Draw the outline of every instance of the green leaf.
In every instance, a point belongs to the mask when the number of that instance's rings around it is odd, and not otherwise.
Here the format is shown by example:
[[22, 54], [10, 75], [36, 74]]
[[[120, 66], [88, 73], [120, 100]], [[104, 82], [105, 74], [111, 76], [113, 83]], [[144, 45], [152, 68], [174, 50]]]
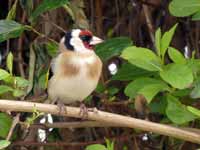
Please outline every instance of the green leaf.
[[95, 91], [99, 93], [103, 93], [106, 89], [105, 85], [101, 84], [103, 83], [98, 83], [97, 87], [96, 87]]
[[[144, 94], [145, 97], [146, 95], [146, 99], [147, 97], [150, 103], [150, 100], [160, 91], [165, 90], [167, 89], [168, 91], [168, 87], [163, 81], [151, 78], [145, 77], [141, 77], [143, 78], [139, 78], [131, 82], [127, 85], [125, 89], [125, 93], [128, 97], [133, 98], [140, 93], [140, 94]], [[151, 92], [152, 89], [152, 94]], [[151, 91], [148, 91], [149, 90]]]
[[106, 145], [107, 149], [105, 150], [114, 150], [114, 141], [112, 141], [106, 138], [105, 141], [106, 141]]
[[43, 0], [36, 9], [35, 9], [30, 17], [30, 21], [33, 22], [38, 16], [47, 11], [55, 9], [64, 5], [69, 1], [67, 0]]
[[0, 69], [0, 80], [3, 80], [9, 77], [10, 75], [6, 70]]
[[112, 76], [111, 80], [115, 80], [126, 81], [135, 79], [139, 77], [143, 77], [147, 76], [146, 77], [150, 76], [154, 74], [154, 72], [147, 71], [143, 69], [136, 67], [136, 66], [129, 63], [123, 63], [122, 65], [114, 76]]
[[161, 63], [159, 57], [156, 56], [151, 50], [144, 48], [132, 46], [131, 47], [127, 47], [127, 48], [123, 50], [121, 57], [127, 60], [132, 64], [136, 66], [144, 69], [150, 71], [160, 71], [161, 69]]
[[200, 117], [200, 110], [196, 108], [189, 106], [187, 106], [187, 110], [194, 114], [195, 115], [199, 117]]
[[161, 54], [164, 58], [167, 49], [169, 46], [175, 31], [178, 24], [175, 24], [169, 31], [165, 32], [163, 36], [162, 35], [161, 44]]
[[31, 83], [29, 81], [21, 77], [15, 77], [15, 79], [17, 87], [24, 88], [22, 87], [26, 87]]
[[107, 90], [109, 95], [112, 96], [116, 94], [117, 92], [118, 94], [119, 89], [115, 87], [111, 86], [110, 87], [109, 86]]
[[10, 74], [12, 74], [13, 66], [13, 55], [10, 51], [9, 54], [8, 54], [6, 62], [8, 70], [9, 70]]
[[200, 71], [200, 60], [198, 59], [191, 59], [187, 60], [187, 65], [190, 69], [191, 67], [191, 69], [193, 73], [194, 74], [198, 74]]
[[19, 0], [15, 0], [14, 5], [13, 3], [12, 7], [9, 12], [6, 18], [8, 20], [14, 20], [16, 15], [16, 9], [18, 1]]
[[12, 20], [0, 20], [0, 42], [2, 42], [11, 38], [15, 38], [20, 36], [25, 29], [26, 29], [25, 26], [22, 25]]
[[148, 103], [150, 103], [154, 96], [160, 92], [161, 91], [169, 90], [168, 86], [164, 83], [162, 82], [153, 84], [147, 85], [145, 85], [142, 89], [138, 91], [138, 93], [143, 95], [146, 99]]
[[155, 40], [156, 48], [158, 56], [160, 56], [161, 52], [161, 30], [159, 27], [156, 31], [155, 36]]
[[117, 37], [115, 38], [109, 39], [102, 43], [97, 45], [95, 49], [96, 49], [95, 52], [103, 61], [105, 61], [114, 56], [116, 56], [120, 54], [123, 49], [127, 47], [132, 45], [132, 40], [126, 37]]
[[0, 85], [0, 95], [5, 93], [8, 92], [13, 91], [13, 88], [10, 87], [5, 85]]
[[7, 140], [0, 140], [0, 149], [3, 149], [7, 147], [11, 144], [11, 142]]
[[154, 113], [159, 113], [165, 115], [165, 111], [167, 106], [167, 103], [166, 96], [159, 96], [161, 97], [157, 97], [159, 98], [153, 101], [148, 105], [150, 109], [151, 112]]
[[195, 83], [195, 86], [193, 90], [191, 91], [190, 96], [190, 97], [195, 99], [196, 98], [200, 98], [200, 83], [199, 81], [196, 85]]
[[181, 64], [170, 64], [166, 65], [160, 73], [161, 78], [172, 86], [179, 89], [183, 89], [186, 88], [192, 84], [193, 80], [193, 75], [191, 70], [187, 65]]
[[183, 17], [191, 15], [200, 10], [200, 1], [198, 0], [173, 0], [169, 5], [169, 10], [172, 15], [179, 17]]
[[43, 89], [46, 89], [46, 73], [42, 74], [39, 76], [39, 87]]
[[199, 11], [193, 15], [192, 18], [193, 21], [197, 21], [200, 20], [200, 11]]
[[181, 104], [179, 100], [177, 98], [170, 95], [168, 95], [167, 98], [167, 102], [168, 102], [166, 110], [167, 117], [174, 123], [177, 124], [183, 124], [193, 120], [197, 118], [198, 118], [198, 117], [189, 111], [187, 109], [185, 105]]
[[13, 91], [13, 96], [16, 97], [20, 97], [26, 94], [25, 93], [23, 90], [16, 89], [14, 90]]
[[181, 52], [176, 49], [172, 47], [169, 47], [168, 49], [168, 53], [171, 60], [176, 63], [179, 64], [185, 64], [186, 62], [186, 58], [185, 60], [184, 56], [180, 53]]
[[48, 42], [47, 44], [46, 42], [46, 47], [48, 55], [52, 56], [50, 57], [55, 57], [57, 53], [58, 49], [58, 44], [54, 42]]
[[87, 145], [86, 150], [107, 150], [107, 149], [104, 145], [98, 144], [93, 144], [88, 146]]
[[12, 120], [10, 116], [5, 113], [0, 113], [0, 137], [5, 138], [6, 138], [11, 126], [12, 122]]
[[183, 97], [187, 96], [191, 93], [191, 89], [182, 89], [180, 90], [176, 90], [171, 93], [173, 96], [178, 97]]

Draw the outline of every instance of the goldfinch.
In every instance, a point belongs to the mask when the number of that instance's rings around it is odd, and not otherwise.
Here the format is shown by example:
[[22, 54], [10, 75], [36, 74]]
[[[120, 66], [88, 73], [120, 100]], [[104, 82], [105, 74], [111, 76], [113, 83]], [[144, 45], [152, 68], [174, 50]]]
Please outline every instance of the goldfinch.
[[94, 35], [90, 31], [86, 30], [74, 29], [71, 31], [66, 33], [64, 37], [61, 40], [59, 44], [59, 53], [52, 61], [51, 70], [52, 68], [53, 75], [49, 81], [48, 86], [48, 93], [50, 100], [60, 102], [64, 104], [69, 104], [74, 103], [78, 101], [80, 102], [84, 100], [88, 96], [89, 96], [96, 87], [100, 77], [102, 68], [102, 62], [99, 57], [95, 53], [93, 49], [95, 45], [100, 43], [104, 41]]

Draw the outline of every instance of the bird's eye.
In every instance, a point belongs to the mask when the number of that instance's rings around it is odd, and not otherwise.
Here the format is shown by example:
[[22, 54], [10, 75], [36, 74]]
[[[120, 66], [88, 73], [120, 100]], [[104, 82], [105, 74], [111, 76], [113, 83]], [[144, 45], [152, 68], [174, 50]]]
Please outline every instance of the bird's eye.
[[82, 35], [81, 34], [80, 39], [85, 42], [89, 42], [92, 38], [92, 36], [86, 35]]

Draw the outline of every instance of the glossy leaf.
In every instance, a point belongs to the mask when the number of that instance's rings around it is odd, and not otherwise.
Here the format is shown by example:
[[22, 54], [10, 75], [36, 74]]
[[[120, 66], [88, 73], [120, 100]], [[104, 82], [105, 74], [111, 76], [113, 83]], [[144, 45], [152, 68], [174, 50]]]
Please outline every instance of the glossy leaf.
[[25, 29], [26, 29], [25, 26], [22, 25], [12, 20], [0, 20], [0, 42], [2, 42], [11, 38], [15, 38], [20, 36]]
[[132, 40], [126, 37], [118, 37], [110, 39], [109, 39], [102, 43], [97, 45], [95, 49], [96, 49], [95, 51], [98, 56], [104, 61], [105, 61], [114, 56], [120, 55], [120, 54], [124, 48], [125, 48], [132, 45]]
[[127, 47], [127, 48], [123, 50], [121, 57], [127, 60], [132, 64], [143, 69], [150, 71], [159, 71], [161, 70], [161, 66], [160, 59], [150, 50], [146, 48], [131, 46], [132, 47]]
[[88, 146], [87, 145], [86, 150], [107, 150], [107, 149], [104, 145], [98, 144], [93, 144]]
[[9, 70], [10, 74], [12, 74], [13, 66], [13, 55], [10, 51], [9, 54], [8, 54], [6, 62], [8, 70]]
[[200, 110], [196, 108], [189, 106], [187, 106], [187, 110], [194, 114], [195, 115], [199, 117], [200, 117]]
[[164, 58], [167, 48], [168, 48], [170, 44], [175, 31], [178, 24], [175, 24], [169, 31], [165, 32], [163, 36], [162, 35], [161, 44], [161, 54]]
[[164, 83], [160, 81], [161, 82], [153, 84], [147, 85], [145, 85], [142, 89], [138, 91], [138, 93], [143, 95], [146, 99], [149, 104], [155, 95], [156, 96], [160, 91], [162, 91], [169, 90], [168, 86]]
[[69, 1], [67, 0], [43, 0], [36, 9], [35, 9], [30, 17], [30, 20], [31, 22], [35, 20], [38, 16], [47, 11], [55, 9], [64, 5]]
[[20, 97], [26, 94], [25, 93], [24, 91], [19, 89], [15, 89], [14, 91], [13, 89], [13, 96], [16, 97]]
[[97, 93], [103, 93], [106, 89], [105, 85], [99, 82], [95, 90]]
[[168, 87], [163, 81], [151, 78], [145, 77], [141, 77], [143, 78], [139, 78], [131, 82], [127, 85], [125, 89], [125, 93], [128, 97], [133, 98], [138, 94], [142, 94], [148, 99], [149, 103], [151, 100], [159, 91], [168, 90]]
[[159, 97], [155, 100], [150, 103], [149, 106], [151, 112], [154, 113], [159, 113], [165, 115], [165, 111], [167, 106], [167, 103], [166, 96], [161, 96]]
[[29, 81], [21, 77], [15, 77], [17, 87], [21, 87], [19, 88], [23, 87], [21, 88], [26, 87], [30, 84]]
[[199, 82], [194, 85], [194, 89], [191, 91], [190, 96], [193, 98], [200, 98], [200, 82]]
[[183, 124], [193, 120], [197, 118], [198, 118], [198, 117], [189, 111], [187, 109], [185, 105], [181, 104], [181, 102], [176, 98], [170, 95], [168, 95], [167, 100], [167, 104], [168, 102], [166, 110], [167, 117], [174, 123], [177, 124]]
[[9, 77], [10, 75], [6, 70], [2, 69], [0, 69], [0, 80], [3, 80]]
[[163, 66], [163, 71], [160, 72], [160, 74], [161, 78], [175, 88], [182, 89], [186, 88], [192, 84], [193, 80], [193, 75], [191, 70], [187, 65], [181, 64], [169, 64], [164, 67]]
[[181, 64], [185, 64], [186, 62], [186, 58], [185, 60], [184, 56], [180, 53], [181, 52], [176, 49], [172, 47], [169, 47], [168, 49], [168, 53], [171, 60], [176, 63]]
[[0, 140], [0, 149], [3, 149], [7, 147], [11, 144], [11, 142], [7, 140]]
[[160, 56], [161, 52], [161, 30], [159, 27], [156, 31], [155, 36], [155, 40], [156, 48], [158, 56]]
[[55, 57], [58, 51], [58, 44], [53, 42], [49, 42], [45, 44], [47, 45], [46, 46], [47, 52], [51, 57]]
[[5, 85], [0, 85], [0, 95], [8, 92], [13, 91], [13, 88], [10, 87]]
[[172, 15], [179, 17], [183, 17], [191, 15], [200, 10], [200, 1], [198, 0], [173, 0], [169, 5], [169, 10]]
[[121, 64], [123, 65], [121, 66], [116, 74], [117, 75], [112, 76], [111, 80], [112, 79], [113, 80], [117, 80], [126, 81], [135, 79], [139, 77], [143, 77], [147, 76], [146, 77], [150, 76], [154, 74], [154, 72], [147, 71], [143, 69], [136, 67], [136, 66], [129, 63], [123, 63], [125, 64]]
[[110, 88], [109, 86], [107, 90], [109, 95], [112, 96], [116, 94], [119, 90], [117, 87], [110, 86]]
[[198, 74], [200, 71], [200, 60], [198, 59], [189, 59], [188, 61], [187, 59], [187, 64], [186, 65], [192, 70], [193, 74]]
[[[192, 18], [193, 21], [199, 21], [200, 19], [200, 11], [199, 11], [193, 15]], [[200, 10], [200, 9], [199, 8], [199, 10]]]
[[10, 116], [5, 113], [0, 113], [0, 137], [5, 138], [6, 138], [7, 135], [10, 129], [12, 122], [12, 120]]
[[8, 20], [14, 20], [16, 15], [16, 9], [18, 1], [19, 0], [15, 0], [15, 1], [8, 13], [7, 17], [5, 18]]

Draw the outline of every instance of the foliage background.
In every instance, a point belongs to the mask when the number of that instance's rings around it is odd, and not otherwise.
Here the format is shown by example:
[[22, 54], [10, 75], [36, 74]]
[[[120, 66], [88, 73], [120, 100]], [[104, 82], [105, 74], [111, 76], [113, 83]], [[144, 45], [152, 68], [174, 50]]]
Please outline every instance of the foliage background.
[[[171, 28], [174, 24], [179, 23], [174, 35], [170, 45], [176, 48], [183, 54], [187, 51], [187, 57], [197, 58], [197, 69], [199, 66], [198, 58], [200, 57], [199, 47], [200, 25], [198, 21], [199, 17], [200, 4], [198, 0], [175, 0], [171, 1], [167, 0], [126, 0], [122, 1], [118, 0], [112, 0], [108, 1], [104, 0], [62, 0], [58, 1], [54, 0], [2, 0], [0, 3], [0, 49], [1, 57], [0, 62], [1, 68], [7, 70], [7, 73], [1, 70], [1, 82], [0, 97], [4, 98], [26, 100], [40, 102], [44, 100], [47, 83], [49, 66], [51, 58], [56, 55], [57, 44], [66, 31], [75, 28], [86, 28], [91, 30], [98, 36], [108, 41], [96, 47], [96, 52], [101, 57], [104, 62], [103, 74], [99, 85], [93, 95], [88, 98], [86, 102], [89, 107], [98, 107], [99, 109], [163, 123], [174, 124], [181, 126], [194, 127], [199, 128], [198, 116], [200, 112], [189, 114], [187, 110], [182, 111], [183, 104], [199, 108], [200, 104], [198, 100], [199, 96], [199, 89], [198, 68], [196, 77], [189, 87], [183, 89], [183, 91], [176, 87], [175, 88], [176, 95], [181, 101], [171, 97], [172, 101], [166, 100], [165, 93], [159, 90], [157, 97], [151, 98], [152, 102], [148, 106], [145, 99], [134, 93], [133, 87], [128, 89], [127, 85], [133, 81], [141, 77], [145, 81], [146, 77], [152, 77], [160, 80], [160, 78], [148, 69], [133, 66], [134, 62], [127, 63], [124, 59], [118, 57], [125, 48], [132, 45], [152, 49], [156, 54], [157, 44], [159, 40], [155, 38], [155, 33], [159, 26], [163, 34]], [[67, 146], [63, 149], [82, 149], [92, 141], [95, 143], [104, 143], [104, 137], [112, 141], [114, 138], [115, 149], [187, 149], [194, 149], [199, 147], [197, 145], [162, 136], [131, 129], [111, 128], [92, 128], [90, 129], [81, 129], [73, 131], [65, 129], [56, 129], [51, 132], [47, 138], [47, 142], [59, 141], [72, 143], [81, 142], [75, 146]], [[13, 146], [19, 141], [25, 141], [24, 146], [27, 142], [36, 141], [37, 130], [30, 130], [28, 134], [23, 127], [19, 126], [14, 133], [10, 140], [12, 144], [7, 149], [19, 149], [23, 146]], [[5, 139], [10, 128], [12, 117], [17, 114], [6, 115], [2, 112], [0, 117], [1, 121], [0, 136]], [[119, 69], [118, 73], [114, 76], [109, 72], [108, 67], [110, 63], [115, 63]], [[164, 65], [172, 63], [182, 56], [175, 56], [174, 60], [167, 54], [164, 58]], [[45, 149], [62, 149], [63, 146], [52, 147], [45, 146]], [[27, 114], [21, 114], [20, 120], [27, 120]], [[26, 149], [35, 149], [39, 146], [30, 146]], [[167, 102], [169, 108], [177, 108], [166, 111]], [[124, 52], [121, 56], [129, 61]], [[148, 141], [143, 140], [143, 136], [148, 136]], [[37, 118], [36, 114], [32, 119], [29, 123]], [[148, 58], [144, 56], [140, 56], [144, 60]], [[27, 136], [21, 136], [21, 131]], [[131, 58], [136, 57], [134, 53]], [[170, 82], [164, 82], [169, 85]], [[173, 107], [169, 107], [170, 103]], [[193, 4], [192, 7], [187, 7]], [[139, 86], [136, 86], [136, 91]]]

